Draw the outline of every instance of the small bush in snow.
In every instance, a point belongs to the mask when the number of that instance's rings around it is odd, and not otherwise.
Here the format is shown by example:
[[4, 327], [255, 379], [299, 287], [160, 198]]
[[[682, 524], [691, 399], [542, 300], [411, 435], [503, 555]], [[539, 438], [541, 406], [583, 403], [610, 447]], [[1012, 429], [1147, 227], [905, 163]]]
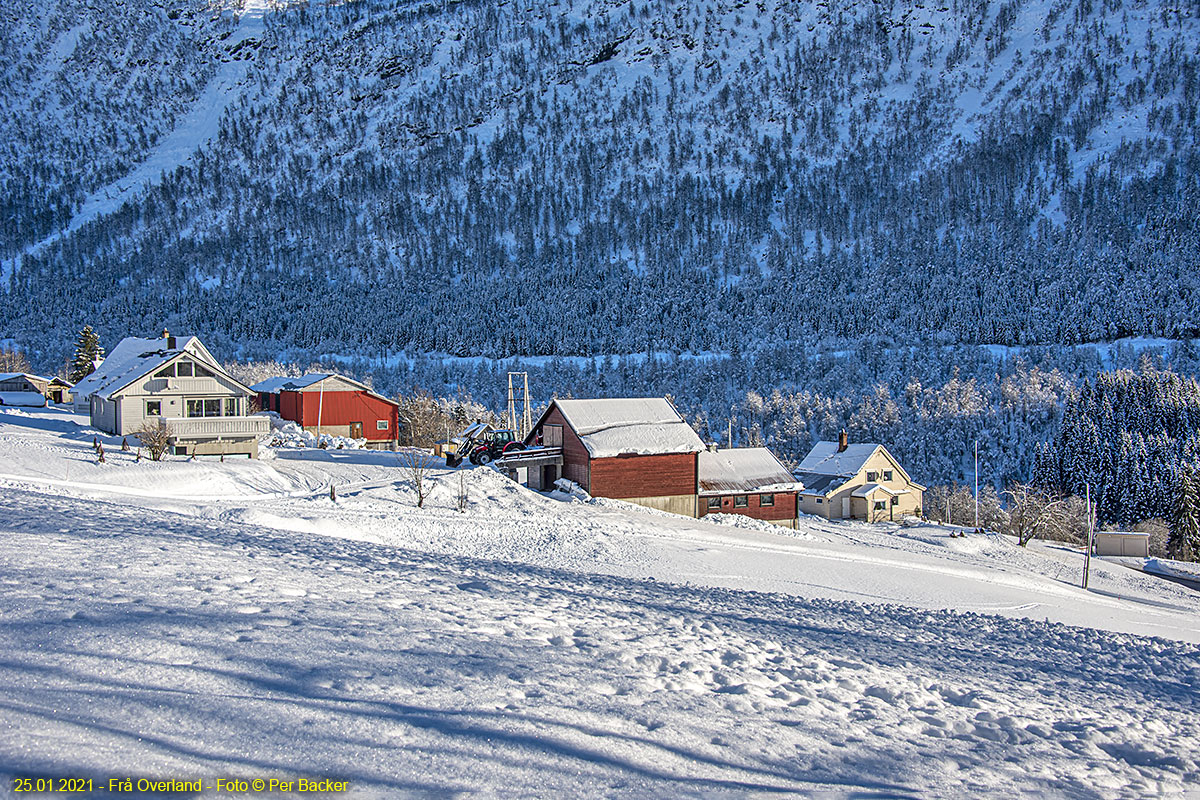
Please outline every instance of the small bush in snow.
[[168, 448], [170, 438], [175, 434], [170, 426], [161, 420], [146, 420], [135, 433], [149, 454], [152, 461], [160, 461]]

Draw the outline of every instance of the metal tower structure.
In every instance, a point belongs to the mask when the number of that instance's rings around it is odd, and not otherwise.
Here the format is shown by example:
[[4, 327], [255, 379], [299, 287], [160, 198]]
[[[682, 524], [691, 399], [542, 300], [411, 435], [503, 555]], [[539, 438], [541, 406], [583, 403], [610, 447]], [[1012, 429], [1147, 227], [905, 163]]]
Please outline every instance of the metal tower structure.
[[516, 438], [523, 440], [532, 427], [532, 411], [530, 406], [528, 372], [508, 372], [507, 419], [509, 427], [513, 430]]

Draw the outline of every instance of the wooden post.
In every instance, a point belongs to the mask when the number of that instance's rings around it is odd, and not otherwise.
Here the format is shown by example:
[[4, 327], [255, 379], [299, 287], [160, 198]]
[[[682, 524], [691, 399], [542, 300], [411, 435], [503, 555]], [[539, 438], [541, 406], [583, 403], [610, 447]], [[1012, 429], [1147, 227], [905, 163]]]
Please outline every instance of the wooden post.
[[1090, 498], [1090, 484], [1085, 484], [1086, 492], [1088, 527], [1087, 538], [1085, 548], [1085, 558], [1082, 581], [1082, 588], [1087, 590], [1088, 586], [1090, 567], [1090, 559], [1092, 547], [1093, 535], [1093, 520], [1091, 503]]

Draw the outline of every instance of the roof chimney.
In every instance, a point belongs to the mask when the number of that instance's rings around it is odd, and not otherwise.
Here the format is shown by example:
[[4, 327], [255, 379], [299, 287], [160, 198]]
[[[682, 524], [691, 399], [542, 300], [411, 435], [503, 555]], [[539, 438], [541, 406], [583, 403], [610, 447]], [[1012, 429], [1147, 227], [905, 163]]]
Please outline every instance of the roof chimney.
[[166, 341], [166, 349], [171, 350], [176, 349], [176, 338], [170, 335], [168, 329], [164, 328], [162, 336]]
[[838, 444], [838, 452], [844, 452], [848, 446], [848, 436], [846, 430], [842, 429], [839, 435]]

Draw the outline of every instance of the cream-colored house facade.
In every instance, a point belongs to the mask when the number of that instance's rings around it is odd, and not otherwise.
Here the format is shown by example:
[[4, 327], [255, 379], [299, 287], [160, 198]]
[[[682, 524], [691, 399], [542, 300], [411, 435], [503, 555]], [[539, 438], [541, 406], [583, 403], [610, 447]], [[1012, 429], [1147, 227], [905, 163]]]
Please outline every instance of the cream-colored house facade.
[[923, 507], [923, 492], [926, 487], [916, 483], [883, 445], [876, 443], [849, 443], [843, 430], [838, 442], [818, 442], [797, 468], [795, 475], [805, 485], [800, 495], [800, 512], [832, 519], [852, 519], [870, 521], [900, 521], [904, 516], [920, 515]]
[[229, 375], [196, 337], [178, 338], [166, 335], [161, 339], [126, 338], [118, 344], [97, 370], [75, 385], [75, 399], [86, 402], [92, 427], [117, 436], [131, 436], [148, 421], [161, 421], [171, 429], [170, 451], [177, 455], [246, 455], [257, 458], [259, 436], [269, 432], [270, 424], [266, 416], [249, 416], [250, 389]]

